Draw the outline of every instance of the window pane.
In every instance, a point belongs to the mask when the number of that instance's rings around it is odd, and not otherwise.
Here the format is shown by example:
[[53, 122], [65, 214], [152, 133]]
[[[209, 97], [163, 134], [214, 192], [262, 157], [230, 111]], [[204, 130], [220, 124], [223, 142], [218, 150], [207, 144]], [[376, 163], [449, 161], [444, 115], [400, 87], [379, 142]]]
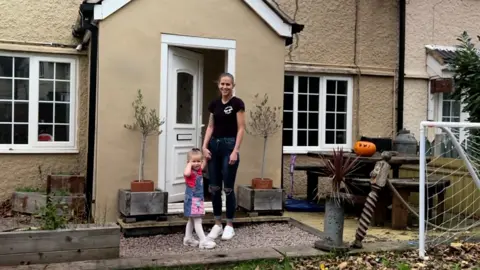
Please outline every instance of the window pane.
[[70, 100], [70, 82], [57, 81], [56, 83], [55, 81], [55, 101], [61, 101], [66, 102]]
[[326, 129], [335, 129], [335, 114], [333, 113], [327, 113], [326, 116], [326, 121], [325, 125]]
[[50, 62], [40, 62], [39, 65], [39, 77], [43, 79], [54, 79], [54, 63]]
[[452, 115], [455, 116], [460, 116], [461, 110], [461, 102], [458, 101], [454, 101], [452, 105]]
[[307, 111], [308, 109], [307, 102], [308, 104], [308, 95], [300, 94], [298, 96], [298, 111]]
[[14, 92], [14, 99], [17, 100], [28, 100], [29, 98], [29, 81], [27, 80], [22, 80], [16, 79], [14, 82], [14, 87], [15, 85]]
[[308, 134], [308, 146], [317, 146], [319, 145], [318, 136], [318, 131], [309, 131]]
[[12, 125], [10, 124], [0, 124], [0, 144], [11, 144], [12, 142]]
[[0, 77], [12, 77], [13, 75], [13, 58], [11, 57], [4, 56], [0, 56]]
[[309, 111], [319, 111], [319, 96], [317, 95], [309, 95], [308, 108]]
[[39, 125], [38, 132], [39, 132], [38, 141], [53, 141], [53, 125]]
[[347, 93], [347, 81], [337, 81], [337, 94], [342, 95], [346, 95]]
[[28, 124], [15, 124], [14, 127], [14, 144], [28, 144]]
[[308, 118], [308, 129], [318, 129], [319, 123], [319, 118], [318, 113], [309, 113]]
[[346, 129], [346, 114], [336, 114], [336, 127], [334, 128], [339, 129]]
[[283, 146], [293, 146], [293, 131], [291, 130], [283, 130]]
[[294, 106], [293, 107], [294, 99], [294, 95], [292, 94], [287, 93], [285, 94], [284, 95], [284, 110], [293, 110]]
[[15, 77], [18, 78], [29, 78], [29, 58], [27, 58], [15, 57]]
[[326, 93], [329, 94], [334, 94], [336, 93], [335, 88], [336, 90], [336, 81], [331, 80], [327, 80]]
[[319, 92], [319, 78], [317, 77], [310, 77], [309, 80], [309, 93], [314, 93], [318, 94]]
[[301, 129], [306, 129], [307, 127], [307, 113], [298, 113], [297, 116], [297, 127]]
[[67, 125], [55, 125], [54, 140], [55, 141], [69, 141], [69, 126]]
[[12, 99], [12, 79], [0, 79], [0, 99]]
[[327, 96], [326, 101], [326, 111], [333, 112], [335, 112], [335, 105], [336, 99], [335, 101], [335, 96]]
[[337, 103], [336, 108], [336, 112], [346, 112], [347, 104], [347, 97], [345, 96], [337, 96], [336, 99]]
[[346, 142], [346, 132], [344, 131], [337, 131], [336, 134], [336, 139], [335, 143], [338, 144], [345, 144]]
[[442, 104], [443, 106], [442, 111], [442, 115], [445, 116], [450, 116], [450, 102], [446, 101], [445, 100]]
[[283, 128], [293, 128], [293, 112], [284, 112], [283, 117]]
[[56, 68], [55, 79], [68, 80], [70, 79], [70, 64], [68, 63], [56, 63]]
[[13, 121], [16, 123], [28, 123], [29, 110], [29, 106], [28, 102], [15, 102], [14, 105], [14, 117]]
[[54, 99], [54, 85], [53, 81], [40, 81], [39, 84], [39, 100], [44, 101], [53, 101]]
[[55, 105], [55, 122], [56, 124], [61, 123], [69, 123], [69, 117], [70, 113], [69, 108], [70, 108], [69, 104], [57, 103]]
[[297, 132], [297, 146], [307, 146], [307, 131], [304, 131], [302, 130]]
[[194, 77], [190, 74], [183, 72], [179, 72], [177, 75], [177, 102], [176, 119], [176, 123], [181, 124], [193, 124], [193, 85]]
[[12, 102], [0, 102], [0, 122], [11, 122], [12, 120]]
[[299, 82], [298, 91], [300, 93], [308, 93], [308, 77], [304, 77], [300, 76], [299, 78]]
[[39, 105], [39, 123], [53, 123], [53, 110], [54, 108], [53, 103], [44, 103], [40, 102]]
[[294, 93], [294, 77], [292, 76], [284, 76], [284, 92]]
[[335, 132], [333, 131], [326, 131], [325, 134], [325, 144], [335, 144]]

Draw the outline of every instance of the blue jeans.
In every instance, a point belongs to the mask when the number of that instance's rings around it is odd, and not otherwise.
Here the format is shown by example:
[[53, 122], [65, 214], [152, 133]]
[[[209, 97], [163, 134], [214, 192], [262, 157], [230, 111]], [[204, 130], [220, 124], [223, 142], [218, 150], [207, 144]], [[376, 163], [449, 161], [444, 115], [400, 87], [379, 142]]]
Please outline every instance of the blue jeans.
[[222, 209], [222, 204], [221, 195], [222, 185], [226, 195], [226, 216], [227, 222], [233, 221], [236, 208], [236, 199], [234, 191], [235, 180], [238, 167], [239, 166], [240, 156], [238, 156], [237, 160], [234, 164], [230, 165], [229, 160], [231, 154], [234, 149], [236, 141], [236, 138], [230, 137], [225, 138], [213, 138], [210, 140], [208, 148], [211, 153], [211, 158], [208, 163], [209, 182], [209, 190], [212, 195], [212, 201], [214, 216], [217, 220], [221, 219]]

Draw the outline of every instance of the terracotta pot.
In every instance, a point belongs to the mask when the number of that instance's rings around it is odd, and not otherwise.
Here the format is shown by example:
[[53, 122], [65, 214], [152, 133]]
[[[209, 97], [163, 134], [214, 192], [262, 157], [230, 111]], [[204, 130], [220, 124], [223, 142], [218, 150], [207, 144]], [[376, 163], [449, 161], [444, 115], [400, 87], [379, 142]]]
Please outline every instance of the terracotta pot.
[[152, 192], [155, 190], [154, 183], [153, 181], [149, 180], [145, 180], [141, 181], [137, 180], [133, 180], [131, 183], [131, 192]]
[[273, 184], [273, 180], [268, 178], [255, 178], [253, 179], [252, 180], [252, 189], [272, 189]]

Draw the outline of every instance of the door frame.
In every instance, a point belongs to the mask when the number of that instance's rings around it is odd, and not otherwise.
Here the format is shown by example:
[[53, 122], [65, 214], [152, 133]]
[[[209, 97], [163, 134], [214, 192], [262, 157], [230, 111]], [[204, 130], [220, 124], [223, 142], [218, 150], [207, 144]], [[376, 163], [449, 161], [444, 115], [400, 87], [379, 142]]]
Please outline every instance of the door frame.
[[[219, 39], [169, 34], [161, 34], [160, 69], [160, 95], [159, 110], [161, 119], [166, 119], [167, 110], [168, 86], [168, 82], [169, 72], [168, 67], [170, 46], [180, 47], [221, 50], [225, 52], [225, 70], [235, 76], [236, 56], [236, 41], [227, 39]], [[167, 142], [166, 133], [169, 123], [166, 122], [159, 128], [164, 131], [159, 135], [158, 164], [158, 180], [157, 187], [165, 191], [166, 189], [166, 164], [165, 160], [167, 159]], [[204, 81], [202, 77], [200, 81]]]

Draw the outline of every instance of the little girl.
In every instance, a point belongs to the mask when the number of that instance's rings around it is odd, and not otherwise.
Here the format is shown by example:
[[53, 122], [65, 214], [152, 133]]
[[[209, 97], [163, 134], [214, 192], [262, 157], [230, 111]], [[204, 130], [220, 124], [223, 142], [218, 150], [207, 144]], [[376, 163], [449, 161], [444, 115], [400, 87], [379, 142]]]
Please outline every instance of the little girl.
[[[204, 205], [204, 196], [203, 177], [202, 170], [206, 167], [206, 162], [203, 158], [201, 150], [197, 148], [193, 148], [188, 154], [187, 160], [187, 164], [184, 171], [184, 175], [186, 186], [184, 205], [184, 214], [188, 219], [185, 236], [182, 243], [187, 246], [197, 246], [201, 249], [213, 249], [217, 244], [211, 239], [205, 236], [202, 224], [202, 218], [205, 214]], [[198, 241], [193, 238], [193, 229], [194, 229], [200, 241]]]

